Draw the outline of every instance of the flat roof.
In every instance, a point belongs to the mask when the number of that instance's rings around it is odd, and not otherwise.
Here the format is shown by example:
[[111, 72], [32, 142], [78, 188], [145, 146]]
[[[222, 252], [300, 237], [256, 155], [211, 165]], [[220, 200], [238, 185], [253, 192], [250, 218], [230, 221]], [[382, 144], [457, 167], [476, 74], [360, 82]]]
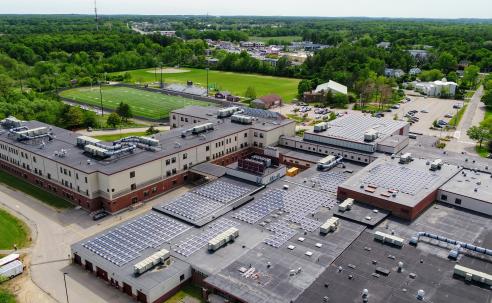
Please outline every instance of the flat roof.
[[492, 175], [488, 173], [481, 172], [464, 169], [443, 185], [440, 189], [444, 191], [460, 195], [490, 203], [492, 203]]
[[[158, 133], [151, 136], [159, 141], [161, 149], [155, 152], [145, 150], [138, 148], [132, 153], [129, 153], [115, 159], [98, 160], [85, 154], [83, 149], [76, 147], [76, 140], [80, 135], [76, 133], [40, 122], [36, 121], [31, 121], [23, 122], [22, 125], [30, 128], [45, 127], [51, 129], [54, 136], [52, 141], [44, 140], [45, 145], [41, 149], [41, 141], [34, 142], [18, 141], [9, 137], [8, 129], [0, 133], [0, 141], [17, 147], [67, 166], [87, 173], [100, 172], [106, 174], [112, 174], [186, 150], [248, 129], [255, 129], [263, 131], [267, 131], [294, 122], [286, 119], [259, 118], [251, 125], [245, 125], [234, 123], [229, 119], [224, 119], [219, 122], [216, 121], [216, 126], [214, 130], [203, 133], [205, 141], [202, 136], [190, 135], [183, 139], [180, 133], [190, 127], [179, 128], [164, 132]], [[64, 157], [56, 156], [62, 149], [68, 151]], [[87, 160], [91, 160], [89, 165]]]
[[408, 136], [398, 135], [392, 135], [390, 136], [389, 136], [380, 141], [378, 144], [383, 146], [396, 147], [400, 145], [401, 143], [409, 140]]
[[[412, 223], [404, 222], [396, 218], [389, 217], [375, 229], [389, 234], [394, 232], [395, 236], [402, 237], [405, 243], [401, 249], [374, 240], [374, 230], [366, 229], [317, 279], [295, 302], [303, 303], [322, 302], [326, 296], [329, 302], [362, 302], [362, 290], [367, 288], [369, 302], [409, 303], [418, 301], [416, 297], [417, 291], [421, 289], [425, 291], [424, 302], [449, 303], [467, 302], [488, 303], [492, 297], [488, 287], [481, 287], [474, 283], [470, 284], [453, 276], [453, 267], [457, 263], [446, 258], [453, 246], [431, 241], [426, 242], [422, 241], [415, 247], [409, 245], [408, 240], [419, 231], [430, 231], [438, 235], [490, 248], [492, 244], [492, 232], [489, 219], [481, 215], [440, 205], [428, 209]], [[492, 273], [492, 259], [470, 253], [460, 255], [459, 264], [474, 269], [487, 273]], [[389, 275], [374, 276], [377, 267], [389, 270]], [[400, 261], [404, 263], [402, 272], [397, 271], [397, 265]]]
[[398, 156], [394, 159], [382, 156], [367, 166], [345, 182], [339, 187], [366, 195], [376, 197], [406, 206], [413, 207], [422, 201], [423, 199], [436, 190], [461, 170], [456, 165], [444, 164], [441, 169], [434, 171], [429, 170], [432, 160], [416, 159], [406, 164], [400, 164]]
[[[326, 137], [348, 141], [369, 144], [374, 144], [381, 141], [390, 135], [410, 124], [406, 122], [373, 117], [369, 115], [359, 114], [348, 114], [329, 122], [327, 130], [320, 132], [314, 132], [314, 130], [305, 131], [305, 134], [309, 134], [317, 136]], [[372, 142], [366, 142], [364, 139], [364, 133], [372, 129], [376, 130], [379, 134], [379, 138]]]

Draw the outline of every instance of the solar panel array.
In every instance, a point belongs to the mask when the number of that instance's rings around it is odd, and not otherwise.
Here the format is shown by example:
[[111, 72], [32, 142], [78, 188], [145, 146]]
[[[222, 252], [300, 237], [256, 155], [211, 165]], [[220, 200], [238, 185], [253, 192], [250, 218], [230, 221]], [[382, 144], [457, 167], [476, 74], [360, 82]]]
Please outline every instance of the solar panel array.
[[283, 221], [279, 221], [269, 225], [266, 229], [270, 231], [274, 234], [269, 236], [263, 242], [273, 247], [279, 248], [295, 235], [297, 232], [288, 226], [287, 222]]
[[191, 192], [188, 192], [182, 196], [161, 207], [165, 210], [175, 215], [177, 215], [190, 220], [195, 221], [203, 217], [208, 214], [213, 212], [223, 206], [223, 204], [219, 202], [213, 200]]
[[225, 204], [226, 203], [241, 197], [245, 195], [251, 191], [249, 187], [231, 183], [220, 180], [216, 181], [201, 187], [194, 191], [194, 193], [198, 194]]
[[430, 186], [439, 179], [439, 176], [435, 174], [413, 169], [403, 166], [384, 163], [376, 166], [370, 170], [366, 176], [360, 181], [365, 184], [384, 188], [390, 190], [396, 190], [399, 192], [411, 195], [415, 195], [423, 189]]
[[395, 132], [404, 126], [405, 122], [383, 119], [363, 115], [351, 114], [329, 122], [329, 128], [322, 134], [324, 135], [357, 141], [364, 142], [364, 133], [370, 129], [374, 129], [383, 135], [389, 135]]
[[253, 224], [257, 223], [261, 219], [269, 214], [273, 211], [284, 207], [284, 192], [280, 190], [276, 189], [270, 189], [261, 196], [253, 202], [242, 208], [232, 216], [235, 218], [248, 223]]
[[224, 218], [220, 218], [220, 219], [209, 225], [205, 229], [205, 231], [195, 235], [191, 237], [176, 244], [176, 248], [172, 249], [176, 252], [186, 257], [188, 257], [208, 244], [209, 241], [221, 233], [232, 227], [236, 227], [240, 225], [240, 224], [234, 221]]
[[168, 217], [155, 212], [153, 212], [124, 224], [110, 231], [88, 241], [83, 244], [84, 247], [96, 254], [116, 265], [121, 266], [139, 257], [143, 251], [149, 248], [157, 248], [181, 234], [189, 229], [189, 226]]
[[185, 194], [160, 207], [165, 212], [171, 215], [180, 216], [178, 217], [192, 221], [196, 221], [209, 215], [222, 208], [226, 204], [243, 196], [252, 191], [252, 188], [249, 186], [231, 183], [221, 180], [216, 180], [218, 181], [211, 182], [191, 192]]
[[337, 191], [338, 186], [348, 179], [347, 174], [346, 174], [342, 172], [322, 172], [311, 178], [311, 180], [317, 183], [322, 190], [327, 191], [331, 193], [336, 193]]

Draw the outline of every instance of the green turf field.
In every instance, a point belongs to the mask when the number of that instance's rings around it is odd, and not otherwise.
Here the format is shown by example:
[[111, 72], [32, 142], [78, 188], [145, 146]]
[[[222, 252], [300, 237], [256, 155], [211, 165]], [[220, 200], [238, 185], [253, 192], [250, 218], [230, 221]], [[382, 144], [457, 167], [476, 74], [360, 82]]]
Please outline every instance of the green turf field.
[[13, 249], [15, 243], [18, 248], [25, 247], [28, 243], [28, 239], [29, 231], [26, 225], [21, 221], [7, 212], [0, 209], [0, 235], [2, 235], [0, 238], [0, 249]]
[[[172, 110], [182, 108], [191, 105], [209, 106], [214, 104], [208, 102], [198, 101], [177, 96], [171, 96], [132, 88], [107, 86], [103, 88], [103, 105], [105, 108], [114, 109], [122, 102], [129, 104], [131, 107], [134, 115], [153, 119], [166, 118]], [[100, 106], [100, 99], [99, 88], [82, 87], [64, 91], [59, 95], [73, 100], [91, 105]]]
[[[296, 97], [298, 87], [299, 79], [276, 77], [266, 76], [254, 74], [246, 74], [211, 70], [209, 73], [209, 84], [220, 90], [228, 91], [239, 96], [243, 96], [248, 86], [254, 87], [258, 97], [272, 93], [277, 94], [283, 98], [286, 103], [290, 102]], [[181, 83], [186, 83], [186, 81], [191, 80], [197, 85], [206, 87], [206, 71], [201, 69], [183, 68], [182, 69], [189, 72], [175, 73], [163, 73], [163, 78], [164, 82]], [[160, 72], [158, 68], [156, 74], [154, 68], [129, 71], [132, 76], [131, 81], [142, 83], [156, 82], [160, 81]]]

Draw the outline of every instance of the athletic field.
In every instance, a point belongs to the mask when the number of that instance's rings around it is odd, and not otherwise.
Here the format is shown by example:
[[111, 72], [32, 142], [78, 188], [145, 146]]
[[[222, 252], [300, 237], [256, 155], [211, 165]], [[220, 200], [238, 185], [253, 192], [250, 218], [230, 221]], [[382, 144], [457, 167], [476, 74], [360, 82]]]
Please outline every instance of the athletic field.
[[[167, 118], [172, 110], [179, 109], [191, 105], [210, 106], [214, 104], [212, 103], [190, 99], [178, 96], [174, 96], [156, 93], [132, 88], [107, 86], [102, 89], [103, 101], [103, 107], [115, 110], [121, 101], [130, 105], [134, 116], [138, 116], [153, 119]], [[98, 87], [90, 88], [85, 87], [72, 89], [61, 92], [60, 96], [100, 108], [100, 95]]]
[[[300, 79], [277, 77], [252, 74], [239, 73], [209, 70], [209, 83], [211, 89], [216, 88], [222, 91], [227, 91], [238, 96], [244, 96], [246, 89], [250, 86], [254, 87], [258, 97], [270, 94], [276, 94], [282, 97], [285, 103], [289, 103], [296, 97], [298, 90], [298, 84]], [[165, 69], [163, 75], [163, 81], [169, 83], [185, 83], [189, 80], [194, 82], [198, 86], [206, 87], [206, 70], [189, 68], [183, 68], [178, 72], [174, 69]], [[131, 82], [148, 83], [160, 81], [160, 69], [150, 68], [146, 69], [127, 71], [132, 75]], [[121, 74], [125, 72], [114, 73]]]

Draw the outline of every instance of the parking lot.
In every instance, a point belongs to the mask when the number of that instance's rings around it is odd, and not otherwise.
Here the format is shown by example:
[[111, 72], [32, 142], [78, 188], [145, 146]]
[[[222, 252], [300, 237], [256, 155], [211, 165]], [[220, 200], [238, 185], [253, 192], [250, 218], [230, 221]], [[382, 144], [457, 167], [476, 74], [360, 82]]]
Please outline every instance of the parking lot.
[[386, 117], [392, 119], [396, 113], [400, 119], [404, 118], [405, 114], [412, 110], [416, 110], [418, 111], [414, 116], [419, 118], [418, 122], [414, 123], [411, 127], [411, 132], [421, 133], [427, 135], [440, 135], [446, 131], [432, 130], [430, 128], [435, 120], [443, 120], [448, 123], [451, 118], [444, 116], [448, 114], [453, 115], [457, 114], [457, 109], [453, 109], [453, 105], [458, 103], [463, 104], [463, 101], [452, 100], [448, 99], [430, 98], [425, 98], [421, 96], [409, 96], [411, 101], [405, 103], [401, 103], [399, 109], [393, 109], [391, 113], [387, 113]]

